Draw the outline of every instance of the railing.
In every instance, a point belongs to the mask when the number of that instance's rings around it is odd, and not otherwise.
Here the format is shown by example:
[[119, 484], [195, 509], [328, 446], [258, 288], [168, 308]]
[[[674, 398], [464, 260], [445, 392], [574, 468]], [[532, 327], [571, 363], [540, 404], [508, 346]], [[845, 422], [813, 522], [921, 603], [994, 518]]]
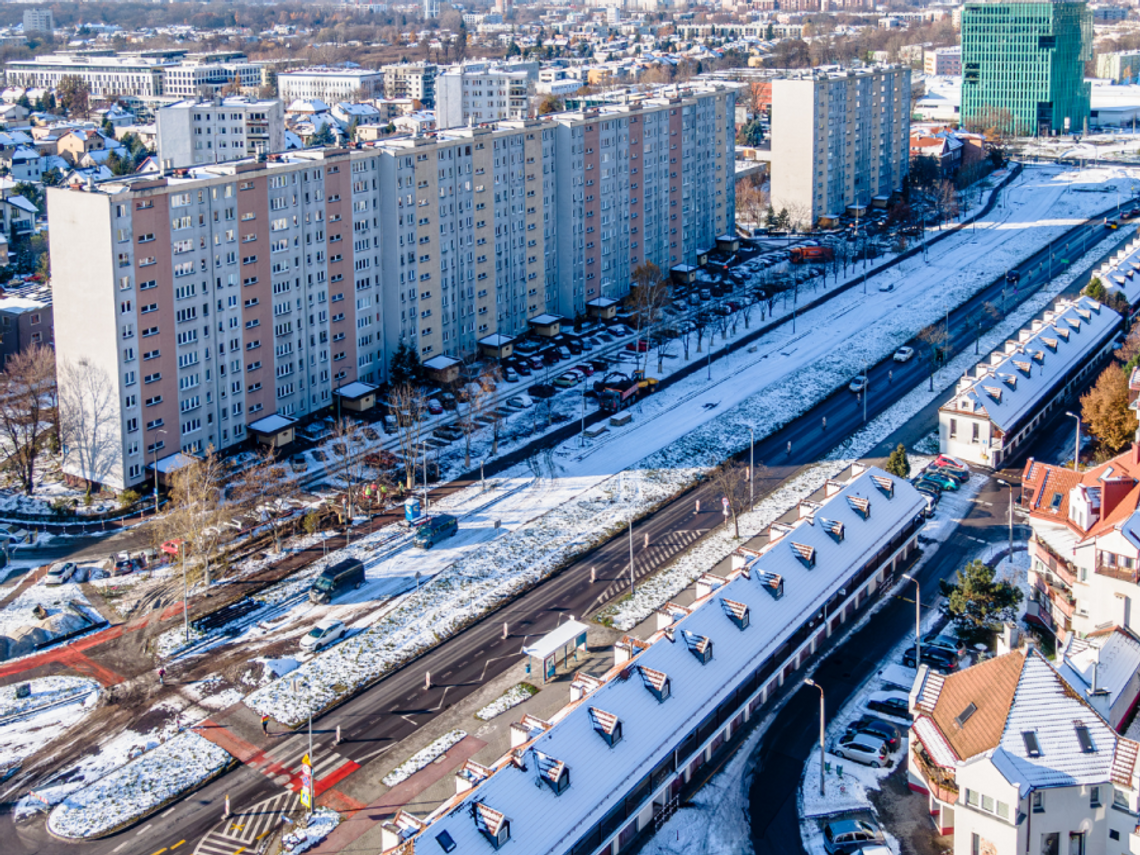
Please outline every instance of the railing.
[[1057, 555], [1045, 542], [1034, 537], [1031, 541], [1035, 548], [1034, 556], [1040, 560], [1053, 572], [1069, 585], [1074, 584], [1077, 580], [1076, 572], [1074, 566], [1069, 562]]
[[1064, 614], [1068, 618], [1072, 618], [1075, 612], [1075, 600], [1069, 592], [1050, 584], [1047, 580], [1037, 575], [1037, 590], [1049, 600], [1051, 604]]
[[941, 802], [952, 804], [958, 802], [959, 789], [953, 774], [949, 774], [930, 760], [921, 746], [916, 744], [911, 753], [913, 758], [920, 769], [924, 779], [932, 795]]
[[1126, 582], [1136, 584], [1140, 578], [1140, 574], [1136, 568], [1131, 569], [1117, 566], [1112, 566], [1098, 563], [1095, 568], [1095, 572], [1100, 575]]

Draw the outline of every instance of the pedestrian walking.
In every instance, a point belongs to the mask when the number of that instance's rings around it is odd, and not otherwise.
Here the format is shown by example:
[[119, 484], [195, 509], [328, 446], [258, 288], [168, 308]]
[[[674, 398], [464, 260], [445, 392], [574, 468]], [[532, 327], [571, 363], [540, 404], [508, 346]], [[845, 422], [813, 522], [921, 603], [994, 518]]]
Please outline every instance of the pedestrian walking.
[[826, 431], [827, 425], [827, 420], [825, 415], [823, 418], [822, 416], [822, 430]]
[[158, 677], [160, 685], [164, 685], [164, 680], [166, 672], [164, 667], [160, 667], [158, 670]]
[[889, 379], [889, 383], [893, 384], [893, 369], [888, 371], [888, 375]]
[[787, 443], [786, 451], [788, 456], [790, 456], [792, 444], [790, 440]]
[[269, 716], [264, 714], [261, 717], [261, 727], [264, 735], [268, 735], [268, 730]]

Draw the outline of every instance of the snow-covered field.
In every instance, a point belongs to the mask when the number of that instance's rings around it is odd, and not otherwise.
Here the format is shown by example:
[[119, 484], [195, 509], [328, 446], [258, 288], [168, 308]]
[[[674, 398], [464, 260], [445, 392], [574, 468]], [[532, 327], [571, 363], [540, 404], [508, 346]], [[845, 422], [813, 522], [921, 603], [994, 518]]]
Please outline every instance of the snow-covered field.
[[74, 839], [98, 837], [144, 816], [224, 769], [234, 760], [227, 752], [193, 731], [185, 731], [92, 784], [65, 797], [52, 811], [48, 820], [48, 828], [53, 834]]
[[78, 723], [92, 711], [98, 699], [99, 683], [88, 678], [69, 676], [52, 676], [28, 681], [32, 692], [28, 698], [17, 699], [15, 684], [0, 688], [0, 775], [50, 743]]
[[[755, 346], [717, 364], [711, 383], [698, 373], [637, 405], [631, 425], [586, 442], [568, 440], [548, 455], [502, 473], [488, 494], [473, 488], [450, 496], [438, 508], [460, 515], [460, 534], [425, 553], [405, 547], [393, 550], [388, 532], [378, 532], [353, 547], [389, 550], [378, 560], [365, 559], [370, 583], [344, 602], [351, 604], [420, 573], [423, 586], [363, 620], [369, 628], [298, 669], [307, 691], [299, 694], [281, 682], [261, 688], [245, 701], [256, 710], [292, 724], [374, 679], [549, 574], [571, 558], [620, 531], [631, 514], [635, 520], [692, 483], [711, 466], [747, 445], [750, 426], [761, 436], [772, 432], [846, 383], [867, 363], [879, 362], [920, 329], [966, 299], [1029, 252], [1104, 204], [1088, 202], [1099, 194], [1069, 192], [1075, 187], [1111, 184], [1120, 171], [1031, 169], [1009, 192], [1012, 204], [998, 208], [976, 231], [953, 236], [931, 250], [929, 266], [917, 257], [870, 280], [866, 297], [857, 288], [798, 318], [795, 335], [788, 323], [764, 336]], [[310, 616], [338, 616], [338, 603], [321, 611], [302, 606]], [[893, 292], [879, 292], [880, 282], [894, 282]]]
[[430, 764], [467, 736], [465, 732], [457, 729], [449, 732], [440, 737], [394, 769], [381, 780], [386, 787], [394, 787]]
[[502, 714], [526, 701], [537, 692], [536, 688], [526, 683], [520, 683], [510, 688], [501, 696], [475, 713], [475, 717], [484, 721], [488, 721]]
[[[36, 651], [37, 647], [57, 636], [72, 632], [103, 620], [93, 609], [79, 585], [71, 583], [48, 587], [42, 581], [29, 586], [4, 608], [0, 610], [0, 661], [20, 657]], [[73, 605], [83, 613], [79, 615], [72, 607]], [[43, 616], [37, 616], [37, 609]]]

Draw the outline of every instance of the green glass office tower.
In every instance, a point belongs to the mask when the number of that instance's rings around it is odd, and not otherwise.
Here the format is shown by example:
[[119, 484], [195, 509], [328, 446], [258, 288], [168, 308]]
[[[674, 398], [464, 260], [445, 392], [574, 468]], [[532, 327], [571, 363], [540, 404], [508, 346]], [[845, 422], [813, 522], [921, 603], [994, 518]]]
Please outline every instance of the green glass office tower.
[[1017, 135], [1084, 132], [1090, 109], [1090, 84], [1084, 81], [1084, 63], [1091, 58], [1092, 36], [1091, 15], [1084, 2], [1058, 2], [967, 2], [962, 15], [962, 115], [965, 128], [981, 130], [996, 127], [1005, 132]]

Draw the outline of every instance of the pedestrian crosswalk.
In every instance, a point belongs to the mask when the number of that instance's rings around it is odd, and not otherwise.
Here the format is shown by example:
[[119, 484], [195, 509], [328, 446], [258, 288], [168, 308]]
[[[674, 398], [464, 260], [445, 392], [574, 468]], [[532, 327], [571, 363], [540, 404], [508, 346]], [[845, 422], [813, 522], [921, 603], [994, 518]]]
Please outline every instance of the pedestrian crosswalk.
[[[679, 553], [684, 551], [708, 531], [707, 528], [675, 531], [655, 539], [651, 539], [648, 546], [634, 543], [637, 549], [634, 557], [637, 579], [650, 573], [655, 571]], [[622, 578], [611, 583], [598, 599], [603, 602], [629, 589], [629, 578]]]
[[[309, 734], [301, 731], [267, 748], [261, 757], [251, 760], [249, 764], [295, 793], [300, 791], [300, 775], [302, 759], [310, 752]], [[311, 746], [314, 787], [318, 795], [322, 791], [357, 769], [359, 765], [341, 754], [329, 744], [314, 741]]]
[[245, 810], [237, 811], [209, 832], [195, 847], [193, 855], [240, 855], [244, 852], [256, 853], [259, 849], [261, 842], [273, 832], [286, 814], [295, 806], [297, 797], [294, 793], [286, 791], [274, 795], [257, 803]]

